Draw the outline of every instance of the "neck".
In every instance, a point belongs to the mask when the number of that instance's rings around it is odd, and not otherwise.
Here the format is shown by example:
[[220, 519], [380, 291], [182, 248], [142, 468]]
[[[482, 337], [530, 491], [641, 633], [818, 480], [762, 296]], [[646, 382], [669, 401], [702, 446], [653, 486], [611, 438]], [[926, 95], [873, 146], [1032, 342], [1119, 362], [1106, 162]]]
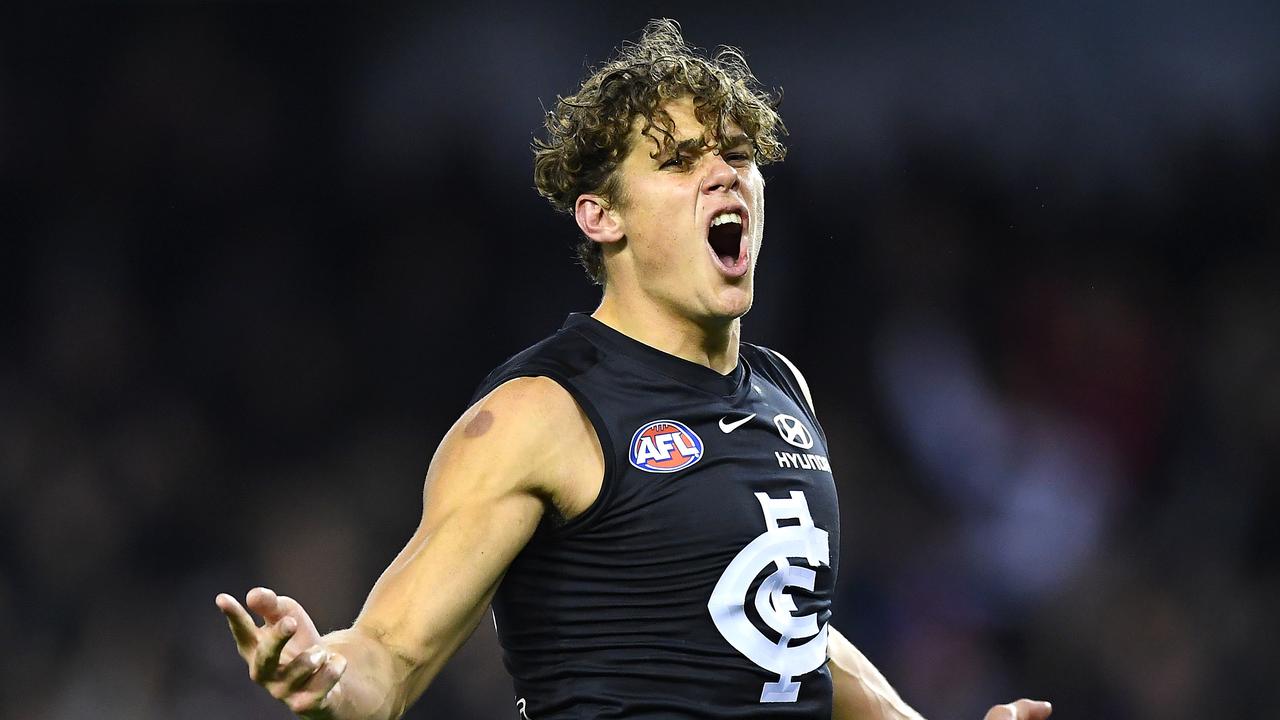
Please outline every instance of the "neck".
[[592, 315], [595, 319], [633, 339], [674, 356], [705, 366], [721, 374], [729, 374], [737, 366], [740, 340], [740, 318], [699, 321], [677, 314], [670, 308], [651, 302], [634, 302], [613, 293], [606, 287], [601, 303]]

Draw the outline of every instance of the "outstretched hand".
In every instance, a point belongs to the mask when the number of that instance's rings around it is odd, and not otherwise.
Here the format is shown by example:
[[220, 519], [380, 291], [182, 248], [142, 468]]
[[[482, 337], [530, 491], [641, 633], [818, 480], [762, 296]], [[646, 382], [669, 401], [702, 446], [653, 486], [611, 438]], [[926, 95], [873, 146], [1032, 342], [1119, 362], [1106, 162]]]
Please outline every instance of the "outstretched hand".
[[316, 720], [331, 718], [330, 710], [341, 690], [339, 681], [348, 664], [344, 657], [326, 648], [314, 624], [301, 605], [289, 597], [279, 596], [270, 589], [258, 587], [246, 595], [246, 606], [264, 619], [264, 625], [258, 626], [247, 610], [231, 594], [219, 594], [214, 601], [227, 619], [239, 653], [248, 665], [250, 678], [288, 706], [296, 714]]
[[1014, 702], [996, 706], [990, 709], [983, 720], [1044, 720], [1053, 712], [1050, 702], [1021, 699]]

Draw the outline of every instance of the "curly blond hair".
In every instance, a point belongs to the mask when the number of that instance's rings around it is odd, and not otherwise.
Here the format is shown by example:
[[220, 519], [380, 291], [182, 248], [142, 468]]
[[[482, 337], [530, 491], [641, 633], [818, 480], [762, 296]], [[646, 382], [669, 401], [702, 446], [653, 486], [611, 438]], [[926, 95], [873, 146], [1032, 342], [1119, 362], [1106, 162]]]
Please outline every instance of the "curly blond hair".
[[[625, 204], [625, 190], [615, 171], [631, 149], [631, 128], [638, 117], [644, 123], [640, 133], [655, 142], [655, 153], [674, 144], [674, 122], [661, 106], [668, 101], [691, 96], [697, 119], [712, 132], [717, 143], [724, 142], [729, 121], [737, 124], [753, 142], [756, 163], [762, 165], [782, 160], [787, 152], [780, 139], [787, 132], [776, 110], [782, 96], [763, 90], [739, 50], [722, 45], [711, 58], [684, 42], [678, 22], [666, 18], [648, 22], [638, 42], [623, 44], [612, 59], [592, 71], [575, 95], [558, 97], [554, 109], [545, 115], [546, 138], [533, 141], [535, 186], [557, 211], [571, 213], [580, 194], [597, 193], [614, 205]], [[599, 244], [583, 237], [576, 246], [580, 262], [596, 283], [605, 284], [604, 254]]]

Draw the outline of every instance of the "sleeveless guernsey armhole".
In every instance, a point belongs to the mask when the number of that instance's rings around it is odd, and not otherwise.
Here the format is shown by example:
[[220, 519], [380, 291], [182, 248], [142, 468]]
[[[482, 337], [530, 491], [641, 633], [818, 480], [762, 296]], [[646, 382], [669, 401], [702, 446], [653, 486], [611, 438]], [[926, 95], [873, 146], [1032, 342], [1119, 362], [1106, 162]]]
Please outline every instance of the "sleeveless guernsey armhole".
[[564, 535], [578, 530], [599, 515], [606, 506], [614, 485], [615, 464], [615, 453], [614, 446], [603, 418], [593, 403], [571, 382], [564, 375], [544, 367], [523, 367], [504, 373], [503, 378], [499, 385], [513, 379], [524, 377], [545, 377], [554, 381], [568, 392], [578, 406], [588, 418], [596, 434], [604, 460], [604, 469], [599, 493], [593, 502], [583, 512], [559, 525], [554, 525], [550, 528], [555, 535]]

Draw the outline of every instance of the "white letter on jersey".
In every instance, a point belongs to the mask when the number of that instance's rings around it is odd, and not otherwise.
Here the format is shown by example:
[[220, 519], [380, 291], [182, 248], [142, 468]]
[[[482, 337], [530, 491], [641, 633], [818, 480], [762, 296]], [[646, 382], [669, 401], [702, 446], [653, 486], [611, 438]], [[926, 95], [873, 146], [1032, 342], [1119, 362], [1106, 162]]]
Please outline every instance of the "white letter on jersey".
[[[765, 517], [766, 531], [746, 546], [725, 569], [708, 602], [708, 609], [719, 632], [732, 646], [757, 665], [779, 675], [779, 681], [764, 683], [760, 702], [796, 702], [801, 684], [790, 678], [818, 669], [826, 659], [827, 626], [819, 628], [814, 614], [797, 617], [791, 614], [798, 609], [786, 589], [793, 587], [813, 591], [817, 574], [812, 568], [830, 565], [829, 533], [815, 526], [803, 493], [793, 490], [788, 498], [771, 498], [765, 493], [755, 493]], [[763, 581], [754, 597], [754, 608], [766, 625], [780, 636], [776, 643], [754, 626], [745, 611], [748, 591], [754, 578], [772, 563], [777, 570]], [[788, 558], [805, 558], [809, 568], [790, 565]], [[779, 526], [779, 520], [798, 520], [798, 525]], [[811, 638], [800, 645], [789, 646], [791, 639]]]
[[648, 461], [653, 460], [666, 460], [670, 458], [670, 453], [657, 447], [651, 437], [646, 436], [641, 438], [636, 456], [638, 463], [643, 464]]

